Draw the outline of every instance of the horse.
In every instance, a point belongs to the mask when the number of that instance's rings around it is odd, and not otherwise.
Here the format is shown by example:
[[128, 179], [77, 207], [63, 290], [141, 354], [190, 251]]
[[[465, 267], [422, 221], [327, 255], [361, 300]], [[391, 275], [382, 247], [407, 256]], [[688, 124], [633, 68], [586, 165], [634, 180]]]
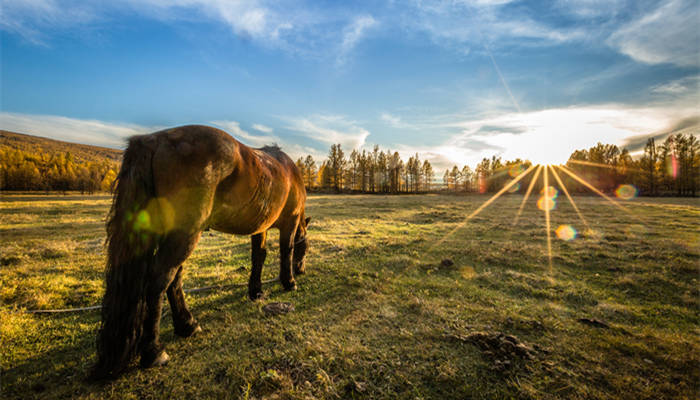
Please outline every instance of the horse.
[[105, 272], [106, 287], [102, 303], [101, 325], [97, 337], [97, 362], [89, 375], [93, 380], [117, 377], [140, 353], [140, 366], [147, 367], [165, 365], [170, 359], [159, 339], [159, 329], [164, 291], [170, 304], [175, 335], [188, 338], [202, 329], [186, 306], [182, 287], [183, 263], [193, 251], [203, 230], [210, 229], [230, 234], [250, 235], [252, 244], [252, 268], [248, 284], [248, 296], [252, 301], [262, 297], [261, 271], [265, 260], [267, 231], [273, 227], [280, 231], [280, 281], [285, 290], [296, 290], [295, 276], [305, 273], [306, 234], [309, 220], [305, 215], [306, 192], [301, 174], [294, 162], [275, 145], [254, 149], [239, 142], [222, 130], [207, 126], [191, 125], [168, 129], [145, 135], [130, 137], [123, 158], [107, 222], [107, 256]]

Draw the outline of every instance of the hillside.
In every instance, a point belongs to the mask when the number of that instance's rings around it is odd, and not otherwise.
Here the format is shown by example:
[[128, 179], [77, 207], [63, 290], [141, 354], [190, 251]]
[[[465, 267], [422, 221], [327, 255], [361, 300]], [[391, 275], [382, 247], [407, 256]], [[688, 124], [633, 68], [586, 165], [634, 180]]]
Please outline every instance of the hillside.
[[114, 162], [120, 162], [122, 153], [120, 150], [96, 146], [66, 142], [47, 138], [12, 132], [4, 130], [0, 130], [0, 145], [4, 145], [14, 149], [30, 152], [36, 152], [39, 150], [48, 153], [70, 153], [76, 161], [89, 162], [101, 162], [105, 161]]
[[109, 192], [116, 176], [123, 151], [96, 146], [71, 143], [40, 137], [0, 130], [0, 189], [5, 191], [10, 190], [56, 190], [60, 191], [75, 190], [90, 193], [101, 190]]

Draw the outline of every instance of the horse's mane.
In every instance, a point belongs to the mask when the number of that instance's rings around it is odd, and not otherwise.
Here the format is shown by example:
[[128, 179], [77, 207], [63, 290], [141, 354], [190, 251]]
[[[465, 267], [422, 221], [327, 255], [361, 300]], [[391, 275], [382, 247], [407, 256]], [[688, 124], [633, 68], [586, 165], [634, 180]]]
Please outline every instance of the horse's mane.
[[258, 149], [273, 156], [277, 156], [284, 153], [281, 149], [277, 144], [273, 144], [271, 145], [266, 145]]

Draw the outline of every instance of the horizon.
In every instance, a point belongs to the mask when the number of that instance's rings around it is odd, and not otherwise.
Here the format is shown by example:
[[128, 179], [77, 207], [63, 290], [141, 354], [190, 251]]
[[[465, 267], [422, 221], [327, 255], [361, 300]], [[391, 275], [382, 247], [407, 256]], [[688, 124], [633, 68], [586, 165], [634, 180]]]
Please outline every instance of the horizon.
[[310, 154], [320, 163], [331, 144], [339, 143], [346, 151], [379, 148], [399, 152], [403, 159], [417, 153], [441, 171], [454, 165], [476, 165], [483, 157], [522, 158], [537, 163], [564, 162], [574, 150], [592, 147], [598, 142], [615, 144], [637, 154], [649, 137], [660, 139], [674, 132], [700, 129], [700, 32], [697, 28], [700, 6], [690, 1], [558, 1], [549, 6], [527, 1], [411, 2], [405, 4], [366, 2], [346, 4], [299, 2], [220, 2], [215, 0], [115, 2], [101, 8], [72, 2], [41, 0], [30, 3], [12, 0], [4, 2], [1, 19], [2, 59], [0, 129], [72, 142], [123, 149], [126, 137], [177, 125], [202, 124], [220, 127], [245, 144], [257, 147], [275, 142], [294, 158]]

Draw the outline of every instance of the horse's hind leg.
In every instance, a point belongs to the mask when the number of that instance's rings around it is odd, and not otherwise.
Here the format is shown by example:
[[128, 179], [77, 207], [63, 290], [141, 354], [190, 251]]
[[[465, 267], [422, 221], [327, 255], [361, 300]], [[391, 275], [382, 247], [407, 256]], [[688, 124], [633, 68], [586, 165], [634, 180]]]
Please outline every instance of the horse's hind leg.
[[293, 243], [298, 223], [294, 221], [294, 223], [280, 229], [280, 280], [285, 290], [296, 290], [296, 284], [292, 272]]
[[146, 301], [147, 315], [143, 328], [143, 336], [141, 344], [141, 365], [145, 367], [167, 364], [169, 357], [159, 341], [159, 333], [163, 294], [176, 277], [180, 266], [193, 250], [199, 238], [199, 231], [195, 234], [187, 234], [179, 232], [167, 235], [160, 246], [151, 273]]
[[201, 332], [201, 328], [188, 309], [186, 304], [182, 287], [183, 266], [180, 266], [171, 284], [168, 286], [167, 293], [168, 300], [171, 308], [175, 334], [181, 337], [188, 337], [197, 332]]
[[249, 298], [252, 300], [257, 300], [263, 296], [261, 278], [262, 268], [264, 264], [267, 252], [265, 247], [266, 243], [267, 231], [251, 236], [252, 250], [252, 268], [249, 283]]

